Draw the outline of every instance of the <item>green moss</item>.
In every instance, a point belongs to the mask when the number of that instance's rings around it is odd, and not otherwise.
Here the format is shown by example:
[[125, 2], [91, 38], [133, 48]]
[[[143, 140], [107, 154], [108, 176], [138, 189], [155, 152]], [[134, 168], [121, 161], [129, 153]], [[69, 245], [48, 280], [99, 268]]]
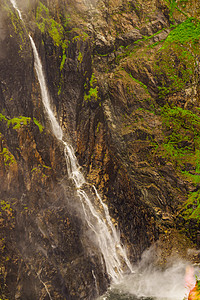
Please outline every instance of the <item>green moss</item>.
[[[143, 40], [142, 38], [143, 41], [148, 40], [156, 36], [165, 30], [167, 28], [164, 28], [158, 31], [152, 35], [148, 36], [143, 36]], [[138, 42], [140, 41], [139, 39]], [[136, 42], [137, 44], [137, 41]]]
[[63, 40], [64, 36], [63, 31], [64, 30], [61, 24], [57, 23], [54, 19], [50, 19], [51, 23], [50, 24], [49, 33], [53, 40], [55, 44], [55, 45], [59, 47], [61, 44], [62, 48], [63, 48], [67, 47], [66, 46], [65, 42]]
[[6, 115], [0, 114], [0, 121], [2, 121], [2, 120], [7, 122], [8, 129], [9, 128], [11, 124], [13, 127], [13, 129], [18, 129], [23, 125], [28, 125], [26, 124], [30, 123], [31, 118], [29, 117], [19, 116], [21, 117], [9, 119], [5, 116]]
[[42, 126], [36, 118], [33, 118], [33, 122], [38, 126], [40, 133], [42, 133], [44, 128], [44, 126]]
[[82, 53], [79, 51], [79, 54], [77, 60], [78, 58], [79, 63], [82, 63], [83, 57]]
[[128, 73], [128, 74], [131, 78], [133, 80], [139, 84], [148, 92], [148, 89], [146, 85], [132, 76], [131, 73]]
[[53, 40], [55, 45], [58, 46], [62, 46], [62, 48], [66, 48], [66, 44], [64, 40], [64, 29], [62, 25], [57, 22], [50, 16], [49, 9], [44, 5], [40, 2], [36, 12], [36, 23], [41, 32], [43, 33], [46, 31], [48, 31]]
[[[77, 34], [71, 41], [76, 43], [78, 40], [84, 41], [89, 37], [87, 33], [85, 33], [82, 29], [78, 28], [74, 28], [69, 31], [66, 30], [66, 27], [69, 25], [70, 19], [69, 17], [66, 18], [62, 15], [58, 16], [56, 20], [51, 14], [49, 10], [45, 5], [40, 2], [37, 8], [36, 17], [36, 23], [41, 32], [43, 33], [47, 32], [49, 34], [53, 41], [55, 46], [61, 48], [60, 51], [62, 51], [62, 55], [58, 56], [60, 57], [60, 79], [58, 85], [58, 96], [59, 94], [60, 96], [63, 83], [63, 76], [62, 72], [67, 56], [67, 50], [70, 43], [70, 42], [66, 37], [66, 35], [70, 35], [70, 38], [72, 38], [71, 35], [73, 35]], [[79, 52], [78, 61], [80, 64], [82, 61], [83, 57], [81, 53], [82, 52]]]
[[[156, 144], [155, 150], [158, 154], [169, 161], [173, 163], [177, 170], [181, 172], [184, 177], [195, 183], [200, 182], [200, 121], [200, 117], [188, 110], [183, 109], [179, 107], [174, 107], [164, 106], [161, 110], [161, 115], [163, 123], [163, 127], [165, 134], [165, 138], [161, 145]], [[186, 171], [185, 166], [189, 164], [192, 166], [192, 171]]]
[[29, 117], [19, 116], [21, 117], [9, 119], [8, 118], [7, 123], [8, 129], [12, 123], [13, 129], [19, 129], [21, 126], [29, 124], [31, 120], [31, 118]]
[[45, 165], [41, 165], [43, 168], [51, 170], [49, 169], [53, 169], [50, 167]]
[[5, 121], [7, 122], [8, 119], [5, 117], [6, 116], [0, 113], [0, 121], [4, 120]]
[[199, 224], [200, 220], [200, 191], [195, 191], [197, 192], [191, 192], [189, 195], [188, 199], [184, 205], [183, 207], [183, 211], [182, 215], [186, 221], [191, 220], [196, 220]]
[[38, 178], [39, 179], [44, 178], [49, 176], [49, 172], [52, 168], [43, 164], [39, 164], [31, 170], [31, 172], [33, 176]]
[[176, 127], [177, 131], [181, 128], [187, 129], [193, 131], [195, 135], [199, 135], [200, 134], [199, 129], [200, 131], [200, 117], [195, 114], [189, 110], [183, 109], [179, 107], [173, 107], [165, 106], [161, 109], [161, 113], [164, 119], [167, 126], [171, 126], [171, 124], [174, 124]]
[[0, 206], [1, 210], [6, 211], [12, 212], [13, 210], [8, 202], [7, 202], [3, 200], [0, 201]]
[[98, 87], [94, 87], [96, 88], [90, 88], [89, 92], [87, 92], [89, 93], [84, 95], [84, 100], [87, 101], [91, 101], [89, 100], [94, 99], [96, 102], [98, 98]]
[[100, 128], [101, 123], [99, 121], [96, 128], [96, 133], [98, 133]]
[[174, 41], [174, 43], [167, 43], [164, 48], [163, 46], [157, 54], [156, 60], [154, 66], [155, 71], [158, 84], [158, 92], [159, 98], [165, 98], [169, 94], [180, 91], [193, 81], [194, 76], [196, 67], [196, 59], [194, 54], [187, 47], [183, 47], [181, 44]]
[[83, 31], [79, 28], [74, 28], [70, 31], [71, 33], [74, 32], [78, 33], [77, 35], [73, 37], [73, 42], [81, 40], [82, 41], [84, 41], [88, 39], [89, 35], [85, 32]]
[[183, 44], [185, 44], [191, 42], [195, 43], [195, 42], [199, 40], [200, 36], [200, 21], [196, 19], [191, 17], [192, 18], [189, 18], [184, 22], [179, 25], [173, 30], [170, 32], [167, 38], [163, 47], [165, 47], [170, 43], [177, 42]]
[[[46, 24], [44, 23], [46, 23], [46, 19], [49, 16], [49, 11], [47, 7], [40, 2], [38, 8], [37, 6], [36, 17], [36, 23], [38, 27], [41, 31], [43, 33], [44, 33]], [[46, 18], [44, 17], [46, 16]]]
[[16, 161], [14, 157], [7, 148], [4, 147], [2, 151], [1, 153], [0, 151], [0, 156], [3, 157], [4, 163], [5, 166], [9, 166], [16, 163]]
[[[50, 13], [48, 8], [40, 2], [36, 13], [36, 23], [41, 32], [43, 33], [47, 31], [51, 37], [55, 45], [62, 48], [62, 56], [60, 66], [60, 71], [62, 71], [66, 58], [66, 50], [68, 47], [69, 42], [65, 38], [65, 31], [64, 27], [50, 16]], [[68, 23], [68, 20], [65, 21], [64, 24]]]
[[[171, 21], [174, 21], [173, 15], [175, 10], [179, 11], [182, 14], [187, 17], [187, 14], [180, 9], [178, 5], [179, 3], [180, 5], [182, 1], [183, 2], [187, 3], [187, 0], [178, 0], [180, 1], [174, 0], [165, 0], [168, 5], [170, 12], [169, 14], [170, 16]], [[185, 7], [183, 6], [182, 6], [183, 8]]]
[[63, 54], [62, 59], [60, 66], [60, 70], [61, 72], [63, 68], [67, 57], [66, 54]]
[[15, 12], [15, 13], [9, 8], [6, 9], [9, 11], [10, 17], [14, 30], [15, 33], [20, 37], [19, 44], [19, 48], [20, 48], [19, 52], [21, 52], [26, 45], [27, 43], [26, 39], [26, 35], [24, 33], [25, 29], [23, 24], [20, 18], [19, 17], [18, 13]]
[[[89, 101], [93, 100], [97, 101], [99, 98], [98, 92], [99, 88], [97, 85], [97, 80], [94, 74], [95, 73], [93, 73], [90, 79], [89, 84], [89, 88], [88, 92], [85, 92], [84, 95], [84, 99], [85, 101]], [[88, 89], [87, 86], [87, 84], [85, 84], [85, 88]]]
[[[4, 115], [0, 113], [0, 121], [5, 121], [9, 129], [12, 124], [12, 128], [15, 130], [17, 130], [21, 128], [21, 126], [26, 126], [30, 124], [31, 120], [31, 118], [29, 117], [22, 116], [9, 119]], [[36, 118], [33, 118], [33, 122], [37, 125], [40, 131], [41, 132], [42, 132], [44, 128], [39, 122]]]

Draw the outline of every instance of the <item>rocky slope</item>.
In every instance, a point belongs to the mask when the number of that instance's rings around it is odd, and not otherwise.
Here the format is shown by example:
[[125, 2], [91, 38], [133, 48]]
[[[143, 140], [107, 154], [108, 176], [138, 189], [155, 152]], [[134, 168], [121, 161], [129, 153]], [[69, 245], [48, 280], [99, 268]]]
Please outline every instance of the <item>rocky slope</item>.
[[88, 181], [96, 186], [107, 204], [114, 223], [120, 229], [122, 241], [126, 244], [131, 261], [137, 261], [143, 251], [167, 231], [186, 228], [188, 234], [194, 242], [198, 242], [199, 177], [200, 126], [199, 107], [199, 54], [200, 5], [198, 1], [175, 1], [155, 0], [148, 1], [98, 0], [72, 1], [17, 1], [25, 21], [24, 25], [9, 1], [0, 0], [0, 185], [0, 224], [1, 228], [0, 235], [0, 296], [4, 299], [93, 299], [104, 291], [109, 283], [109, 279], [102, 264], [100, 253], [89, 239], [89, 235], [72, 182], [68, 178], [62, 145], [52, 135], [48, 119], [43, 108], [38, 80], [34, 68], [34, 60], [28, 34], [34, 38], [43, 64], [55, 114], [58, 118], [67, 139], [73, 146], [82, 169]]

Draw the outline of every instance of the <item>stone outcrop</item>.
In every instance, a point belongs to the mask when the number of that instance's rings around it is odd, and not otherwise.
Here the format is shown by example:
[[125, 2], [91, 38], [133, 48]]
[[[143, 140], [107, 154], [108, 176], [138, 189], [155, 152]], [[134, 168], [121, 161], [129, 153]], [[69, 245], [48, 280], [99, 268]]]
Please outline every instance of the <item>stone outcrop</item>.
[[[200, 9], [198, 1], [178, 1], [173, 7], [165, 0], [138, 1], [111, 0], [59, 1], [55, 0], [47, 1], [17, 1], [25, 21], [23, 25], [9, 1], [0, 0], [0, 187], [0, 254], [0, 298], [16, 299], [93, 299], [104, 292], [110, 281], [103, 266], [101, 255], [91, 240], [73, 184], [68, 177], [62, 144], [52, 135], [51, 128], [42, 104], [39, 84], [34, 69], [34, 60], [28, 34], [34, 38], [42, 61], [54, 111], [62, 126], [66, 138], [74, 148], [84, 174], [88, 181], [96, 186], [109, 209], [113, 222], [120, 231], [122, 240], [126, 246], [132, 263], [140, 259], [142, 252], [169, 229], [193, 225], [193, 229], [198, 229], [198, 222], [185, 215], [180, 215], [179, 211], [190, 192], [198, 193], [199, 115], [199, 37], [196, 30], [200, 26], [198, 20]], [[196, 242], [194, 231], [191, 238]], [[185, 30], [184, 37], [180, 33]], [[192, 33], [186, 29], [191, 28]]]

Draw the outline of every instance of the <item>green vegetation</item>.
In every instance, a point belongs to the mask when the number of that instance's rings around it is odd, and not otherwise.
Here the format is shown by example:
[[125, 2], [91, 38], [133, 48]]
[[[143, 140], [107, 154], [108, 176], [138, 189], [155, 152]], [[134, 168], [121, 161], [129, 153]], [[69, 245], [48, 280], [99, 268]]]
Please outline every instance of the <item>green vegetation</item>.
[[14, 157], [7, 148], [4, 147], [2, 151], [1, 153], [0, 151], [0, 157], [3, 157], [4, 163], [5, 166], [9, 166], [16, 163], [16, 161]]
[[[185, 21], [178, 25], [171, 31], [157, 54], [157, 59], [155, 63], [155, 70], [157, 79], [159, 83], [158, 90], [159, 88], [159, 97], [163, 98], [169, 94], [179, 91], [183, 89], [195, 79], [195, 71], [197, 68], [197, 58], [199, 50], [200, 30], [200, 22], [197, 18], [189, 17]], [[174, 0], [169, 1], [172, 12], [176, 8], [177, 10], [177, 2]]]
[[[7, 124], [7, 126], [9, 129], [11, 124], [13, 126], [11, 127], [15, 130], [19, 129], [22, 126], [26, 126], [31, 123], [31, 119], [32, 118], [28, 117], [21, 116], [9, 119], [4, 115], [0, 113], [0, 121], [5, 121]], [[36, 118], [33, 118], [33, 122], [38, 126], [40, 132], [42, 132], [44, 128], [39, 122]]]
[[193, 192], [189, 194], [188, 200], [186, 202], [184, 206], [184, 216], [185, 220], [189, 220], [194, 219], [200, 221], [200, 191], [196, 191], [198, 192]]
[[8, 119], [5, 117], [6, 116], [0, 113], [0, 121], [4, 120], [5, 121], [7, 122]]
[[62, 59], [60, 66], [60, 70], [61, 72], [63, 68], [67, 57], [66, 54], [63, 54]]
[[17, 13], [14, 13], [8, 6], [7, 9], [9, 11], [10, 17], [14, 30], [15, 33], [19, 36], [21, 41], [20, 42], [19, 44], [20, 50], [19, 52], [21, 52], [26, 45], [27, 44], [26, 35], [24, 33], [25, 28], [24, 27], [22, 22]]
[[98, 133], [100, 128], [101, 124], [99, 121], [96, 128], [96, 135]]
[[52, 169], [52, 168], [43, 164], [39, 164], [31, 170], [31, 174], [32, 173], [34, 177], [38, 177], [39, 180], [41, 180], [41, 178], [45, 178], [49, 176], [49, 172], [48, 171]]
[[12, 212], [13, 210], [8, 202], [7, 202], [3, 200], [1, 200], [0, 203], [0, 209], [3, 211], [7, 211]]
[[[83, 31], [79, 28], [73, 28], [68, 31], [66, 27], [69, 27], [70, 18], [68, 16], [67, 18], [62, 15], [57, 15], [57, 18], [51, 16], [49, 9], [43, 4], [40, 1], [36, 13], [36, 23], [38, 27], [42, 33], [48, 32], [49, 35], [52, 39], [55, 46], [60, 48], [59, 50], [61, 54], [59, 57], [60, 59], [60, 77], [59, 82], [57, 85], [58, 91], [58, 95], [62, 94], [61, 93], [62, 87], [64, 81], [63, 72], [62, 73], [67, 57], [67, 53], [68, 47], [70, 43], [70, 38], [74, 43], [78, 43], [80, 39], [80, 41], [84, 41], [88, 38], [88, 34]], [[83, 56], [79, 50], [78, 60], [78, 64], [82, 64]], [[66, 36], [70, 36], [69, 40]], [[79, 49], [79, 44], [78, 47]]]
[[64, 29], [62, 25], [57, 22], [50, 16], [49, 9], [44, 5], [40, 2], [36, 12], [36, 23], [41, 32], [43, 33], [46, 31], [48, 31], [54, 42], [56, 46], [62, 46], [62, 48], [66, 48], [67, 46], [66, 42], [64, 39]]
[[195, 43], [199, 40], [200, 36], [200, 21], [196, 19], [191, 17], [192, 18], [189, 18], [184, 22], [179, 25], [174, 29], [170, 32], [165, 42], [164, 48], [165, 47], [170, 43], [177, 42], [177, 43], [181, 43], [182, 45], [188, 43]]
[[70, 33], [75, 32], [79, 34], [77, 35], [73, 38], [73, 41], [77, 41], [80, 40], [84, 41], [90, 36], [85, 32], [83, 31], [79, 28], [74, 28], [70, 31], [69, 32], [69, 33], [72, 32]]
[[44, 126], [42, 126], [36, 118], [33, 118], [34, 123], [38, 126], [40, 133], [42, 133], [44, 128]]
[[82, 63], [83, 57], [82, 53], [79, 51], [79, 54], [77, 60], [78, 58], [79, 63]]
[[143, 38], [142, 39], [135, 42], [135, 43], [139, 43], [137, 42], [148, 40], [156, 36], [162, 32], [163, 31], [167, 29], [165, 28], [162, 29], [153, 34], [149, 36], [143, 36]]
[[148, 90], [147, 86], [143, 83], [132, 76], [131, 73], [128, 73], [128, 74], [132, 80], [133, 80], [139, 84], [149, 93]]
[[159, 84], [158, 86], [159, 94], [159, 98], [164, 98], [169, 94], [180, 91], [188, 85], [193, 79], [194, 73], [196, 66], [196, 60], [194, 55], [184, 47], [177, 43], [166, 43], [168, 44], [157, 53], [157, 58], [154, 67], [156, 74], [157, 80]]
[[[97, 85], [97, 80], [94, 74], [93, 72], [89, 82], [89, 91], [84, 93], [84, 100], [88, 102], [89, 101], [93, 100], [97, 101], [99, 98], [98, 91], [99, 89]], [[85, 88], [87, 88], [87, 84], [85, 84]]]
[[[5, 122], [7, 127], [8, 128], [12, 127], [12, 129], [17, 130], [19, 130], [22, 126], [26, 126], [30, 124], [31, 120], [31, 118], [22, 116], [9, 119], [4, 115], [1, 112], [0, 114], [0, 122]], [[8, 148], [4, 147], [0, 153], [0, 157], [3, 158], [4, 165], [8, 167], [9, 166], [16, 163], [16, 161], [14, 157], [10, 152]], [[42, 132], [44, 128], [39, 122], [36, 118], [33, 118], [33, 121], [36, 126], [38, 126], [40, 133]], [[1, 139], [1, 135], [0, 133], [0, 137]]]
[[[185, 177], [196, 183], [200, 182], [200, 121], [200, 117], [188, 110], [183, 109], [179, 107], [170, 107], [166, 105], [161, 110], [161, 115], [163, 123], [163, 127], [166, 134], [164, 142], [160, 145], [155, 145], [156, 152], [160, 154], [164, 158], [172, 162], [176, 167], [183, 175]], [[185, 170], [185, 166], [190, 164], [191, 168], [190, 172]]]
[[[54, 44], [58, 47], [62, 47], [62, 55], [60, 67], [60, 71], [62, 71], [66, 58], [66, 50], [68, 47], [69, 42], [65, 38], [65, 30], [63, 26], [58, 22], [56, 21], [50, 16], [49, 9], [44, 5], [40, 2], [36, 13], [36, 23], [41, 32], [43, 33], [47, 30], [49, 34], [53, 40]], [[67, 18], [64, 23], [64, 26], [66, 26], [68, 22]]]
[[174, 20], [173, 15], [174, 11], [176, 10], [180, 12], [182, 14], [187, 17], [187, 14], [184, 12], [179, 8], [179, 5], [180, 3], [183, 8], [185, 7], [187, 2], [189, 1], [187, 0], [178, 0], [180, 1], [174, 0], [165, 0], [168, 5], [170, 12], [170, 19], [173, 21]]
[[17, 118], [17, 117], [10, 119], [9, 119], [4, 115], [0, 113], [0, 121], [2, 121], [2, 120], [7, 122], [7, 127], [9, 128], [11, 124], [15, 130], [20, 128], [21, 126], [26, 125], [30, 123], [31, 119], [32, 118], [28, 117], [21, 116]]
[[39, 165], [31, 170], [31, 172], [33, 172], [43, 169], [51, 170], [52, 168], [48, 166], [40, 164]]
[[[191, 192], [188, 197], [188, 199], [183, 206], [180, 213], [181, 217], [185, 220], [184, 231], [186, 228], [186, 232], [189, 228], [190, 233], [190, 236], [194, 238], [196, 241], [196, 233], [199, 227], [200, 221], [200, 191], [194, 191], [196, 192]], [[192, 224], [192, 226], [189, 225]]]
[[26, 125], [25, 126], [30, 123], [31, 119], [32, 118], [28, 117], [21, 116], [17, 118], [8, 119], [7, 122], [8, 129], [9, 128], [11, 124], [13, 127], [13, 129], [19, 129], [22, 125]]

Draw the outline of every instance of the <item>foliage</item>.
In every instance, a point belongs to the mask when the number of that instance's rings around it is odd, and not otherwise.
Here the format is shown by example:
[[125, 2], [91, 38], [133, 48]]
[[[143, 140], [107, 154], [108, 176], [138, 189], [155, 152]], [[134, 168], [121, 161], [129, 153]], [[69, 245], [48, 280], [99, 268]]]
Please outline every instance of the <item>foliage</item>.
[[[200, 182], [200, 121], [200, 117], [188, 110], [173, 106], [174, 107], [170, 107], [166, 105], [162, 108], [160, 112], [162, 119], [163, 124], [163, 128], [166, 134], [164, 141], [160, 145], [156, 145], [156, 152], [173, 163], [179, 171], [181, 171], [183, 175], [195, 183]], [[185, 166], [190, 164], [192, 171], [186, 171]]]
[[192, 18], [189, 18], [184, 22], [180, 24], [174, 29], [170, 32], [165, 42], [165, 45], [170, 44], [168, 43], [178, 42], [182, 44], [185, 44], [189, 42], [193, 42], [194, 43], [199, 40], [200, 36], [200, 21], [196, 19], [191, 17]]
[[[66, 59], [66, 53], [65, 55], [66, 50], [68, 47], [69, 41], [66, 40], [64, 35], [65, 31], [63, 26], [58, 22], [51, 17], [48, 8], [40, 2], [36, 13], [36, 23], [41, 32], [43, 33], [47, 30], [49, 34], [53, 40], [54, 44], [58, 47], [60, 46], [62, 49], [62, 53], [63, 53], [60, 66], [60, 70], [62, 70]], [[67, 19], [64, 23], [66, 25], [67, 23]]]
[[90, 36], [85, 32], [83, 31], [79, 28], [74, 28], [70, 31], [69, 32], [69, 33], [72, 32], [70, 33], [74, 32], [79, 34], [73, 37], [73, 41], [77, 41], [80, 40], [84, 41]]
[[165, 0], [169, 7], [170, 13], [169, 12], [170, 18], [173, 22], [174, 18], [173, 20], [173, 14], [175, 10], [179, 11], [181, 13], [186, 16], [187, 16], [187, 14], [181, 10], [178, 6], [178, 4], [181, 4], [182, 3], [181, 7], [182, 5], [183, 9], [185, 6], [184, 4], [183, 6], [183, 1], [184, 3], [185, 4], [189, 1], [187, 0], [178, 0], [180, 1], [174, 0]]
[[[32, 118], [23, 116], [15, 117], [10, 119], [8, 118], [4, 115], [0, 113], [0, 121], [5, 121], [7, 124], [7, 126], [9, 129], [11, 124], [13, 126], [11, 127], [15, 130], [19, 129], [22, 126], [26, 126], [31, 123], [31, 119]], [[42, 132], [44, 128], [39, 122], [36, 118], [33, 118], [33, 122], [37, 125], [40, 131], [41, 132]]]
[[133, 80], [139, 84], [148, 92], [148, 89], [146, 85], [140, 81], [133, 77], [131, 73], [128, 73], [128, 74], [131, 78]]
[[199, 229], [200, 219], [200, 191], [198, 190], [199, 191], [191, 192], [189, 195], [187, 200], [184, 205], [182, 205], [180, 213], [179, 211], [179, 215], [184, 221], [184, 232], [185, 230], [187, 234], [188, 232], [191, 239], [192, 238], [195, 242], [196, 240], [196, 234]]
[[66, 54], [63, 54], [60, 66], [60, 70], [61, 72], [63, 68], [67, 57]]
[[44, 128], [44, 126], [39, 123], [39, 121], [35, 118], [33, 118], [34, 123], [38, 126], [40, 133], [42, 133]]
[[[79, 28], [73, 28], [68, 31], [66, 27], [69, 25], [70, 17], [65, 18], [63, 15], [58, 14], [56, 20], [50, 13], [49, 9], [43, 4], [40, 1], [36, 13], [36, 23], [38, 27], [42, 33], [48, 32], [48, 33], [52, 39], [55, 46], [60, 48], [61, 53], [63, 54], [59, 55], [60, 61], [60, 77], [58, 85], [58, 95], [61, 95], [61, 90], [64, 80], [63, 72], [62, 71], [64, 67], [67, 56], [67, 52], [70, 41], [66, 36], [66, 34], [70, 35], [70, 39], [75, 43], [78, 43], [79, 40], [84, 41], [88, 38], [88, 34], [83, 31]], [[78, 59], [78, 63], [82, 63], [83, 57], [82, 53], [79, 51]], [[72, 38], [73, 35], [75, 35], [73, 39]]]
[[1, 200], [0, 203], [1, 210], [6, 211], [12, 212], [13, 211], [9, 203], [3, 200]]
[[83, 56], [81, 52], [79, 50], [79, 54], [77, 60], [78, 58], [79, 63], [81, 63], [83, 59]]
[[5, 121], [9, 120], [5, 117], [6, 116], [0, 113], [0, 121], [4, 120]]
[[183, 109], [180, 107], [175, 107], [177, 106], [172, 107], [172, 108], [166, 105], [161, 109], [161, 113], [165, 120], [167, 126], [171, 126], [170, 125], [172, 121], [176, 126], [176, 128], [179, 132], [179, 130], [182, 126], [183, 128], [191, 130], [197, 135], [199, 134], [200, 124], [200, 117], [195, 114], [189, 110]]
[[20, 117], [17, 118], [17, 117], [10, 119], [7, 120], [7, 125], [9, 129], [11, 123], [13, 127], [13, 129], [18, 129], [22, 126], [20, 125], [27, 125], [29, 122], [30, 124], [31, 118], [29, 117], [20, 116]]
[[36, 23], [38, 27], [41, 31], [43, 33], [46, 31], [48, 31], [50, 35], [54, 42], [54, 43], [57, 47], [61, 46], [63, 50], [64, 51], [68, 46], [68, 42], [65, 40], [64, 35], [64, 28], [61, 24], [57, 22], [50, 16], [49, 9], [44, 5], [40, 2], [40, 3], [37, 9], [36, 16]]
[[7, 7], [8, 12], [9, 10], [10, 17], [14, 30], [15, 33], [19, 36], [21, 41], [20, 41], [19, 45], [20, 49], [20, 53], [22, 51], [23, 47], [25, 47], [27, 43], [26, 36], [24, 33], [25, 28], [24, 27], [23, 23], [22, 23], [20, 18], [19, 17], [18, 13], [15, 12], [15, 13], [9, 8], [11, 7]]
[[192, 82], [195, 71], [196, 65], [196, 60], [194, 55], [186, 48], [177, 43], [169, 44], [169, 43], [163, 47], [157, 54], [157, 58], [154, 67], [156, 73], [156, 77], [158, 82], [158, 86], [159, 98], [163, 98], [167, 95], [181, 90], [188, 84]]
[[6, 166], [10, 166], [12, 164], [16, 163], [16, 161], [14, 157], [7, 148], [4, 147], [2, 151], [1, 153], [0, 151], [0, 157], [2, 156], [4, 160], [4, 165]]
[[9, 119], [4, 115], [0, 113], [0, 121], [2, 121], [2, 120], [7, 122], [7, 127], [9, 128], [11, 124], [15, 130], [20, 128], [23, 125], [28, 125], [26, 124], [30, 123], [31, 119], [30, 117], [26, 117], [22, 116]]
[[[31, 123], [31, 118], [22, 116], [9, 119], [4, 115], [1, 112], [0, 114], [0, 122], [2, 121], [6, 122], [7, 127], [10, 128], [12, 125], [12, 129], [17, 130], [19, 130], [22, 126], [26, 126]], [[0, 157], [3, 158], [4, 165], [8, 167], [9, 166], [16, 163], [15, 157], [11, 154], [8, 148], [4, 147], [0, 153]], [[33, 118], [33, 121], [36, 126], [38, 126], [40, 133], [42, 132], [44, 128], [39, 122], [36, 118]]]
[[50, 173], [49, 172], [52, 168], [43, 164], [39, 164], [31, 170], [32, 176], [36, 179], [40, 180], [40, 181], [45, 178], [49, 176]]
[[[89, 91], [84, 93], [84, 99], [85, 101], [89, 101], [93, 100], [97, 101], [99, 97], [98, 95], [98, 91], [99, 89], [97, 85], [97, 80], [93, 72], [89, 82]], [[87, 88], [87, 84], [85, 84], [85, 88]]]
[[195, 18], [190, 17], [185, 20], [185, 21], [175, 27], [169, 34], [160, 50], [157, 54], [157, 58], [155, 64], [155, 70], [158, 83], [159, 98], [163, 98], [167, 95], [181, 90], [193, 81], [195, 77], [195, 71], [198, 66], [198, 53], [199, 49], [200, 29], [200, 21]]
[[[15, 213], [11, 205], [12, 202], [10, 202], [0, 199], [0, 224], [1, 228], [0, 233], [0, 292], [0, 296], [2, 300], [7, 300], [9, 299], [5, 296], [9, 294], [7, 287], [7, 273], [9, 268], [10, 262], [11, 261], [13, 262], [14, 258], [13, 257], [12, 252], [9, 251], [9, 246], [15, 225]], [[11, 201], [15, 199], [10, 199]]]
[[195, 219], [199, 221], [200, 221], [200, 191], [196, 191], [198, 192], [194, 192], [190, 193], [189, 197], [184, 206], [184, 211], [183, 215], [186, 221], [187, 220], [191, 219]]

